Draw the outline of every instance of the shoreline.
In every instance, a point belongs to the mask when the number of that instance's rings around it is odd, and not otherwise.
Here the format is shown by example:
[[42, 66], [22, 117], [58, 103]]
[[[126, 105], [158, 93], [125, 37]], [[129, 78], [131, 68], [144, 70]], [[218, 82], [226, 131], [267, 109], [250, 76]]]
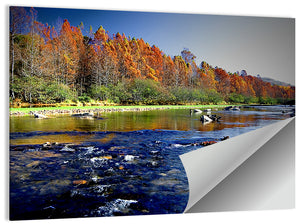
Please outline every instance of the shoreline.
[[9, 108], [9, 116], [30, 116], [36, 113], [44, 115], [57, 115], [70, 114], [87, 113], [91, 113], [91, 112], [95, 113], [120, 112], [131, 112], [148, 111], [157, 110], [180, 109], [191, 109], [214, 108], [221, 108], [232, 105], [151, 105], [145, 106], [84, 106], [78, 107], [74, 106], [58, 107], [53, 107], [19, 108]]

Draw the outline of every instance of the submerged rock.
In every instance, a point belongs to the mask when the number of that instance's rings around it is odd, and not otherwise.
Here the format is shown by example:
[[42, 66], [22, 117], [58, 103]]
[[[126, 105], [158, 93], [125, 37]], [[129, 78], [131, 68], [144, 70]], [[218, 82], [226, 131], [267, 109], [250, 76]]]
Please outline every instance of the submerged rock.
[[40, 162], [41, 161], [34, 161], [26, 165], [27, 168], [35, 168], [39, 166]]
[[180, 181], [176, 178], [169, 178], [166, 176], [162, 176], [164, 177], [161, 177], [150, 182], [155, 185], [164, 186], [171, 187], [180, 183]]
[[224, 110], [229, 111], [240, 111], [240, 107], [236, 106], [227, 106], [229, 107], [225, 107]]
[[65, 179], [63, 180], [50, 180], [45, 182], [39, 189], [39, 194], [41, 195], [58, 194], [58, 192], [62, 192], [61, 193], [68, 189], [70, 186], [71, 181], [69, 180], [65, 180]]
[[79, 113], [70, 115], [73, 117], [86, 118], [93, 118], [94, 117], [94, 113], [92, 112], [87, 112], [83, 113]]
[[232, 111], [240, 111], [240, 108], [236, 106], [235, 105], [232, 109]]
[[88, 183], [86, 180], [74, 180], [72, 183], [75, 185], [84, 185]]
[[109, 148], [108, 151], [113, 151], [123, 149], [126, 147], [124, 146], [113, 146]]

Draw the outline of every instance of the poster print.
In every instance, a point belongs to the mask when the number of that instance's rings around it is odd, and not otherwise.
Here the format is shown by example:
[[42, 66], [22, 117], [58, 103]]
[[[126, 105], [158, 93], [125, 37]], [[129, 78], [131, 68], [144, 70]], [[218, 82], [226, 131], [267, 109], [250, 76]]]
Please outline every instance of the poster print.
[[[132, 215], [171, 214], [184, 212], [190, 203], [190, 182], [181, 155], [192, 152], [214, 152], [212, 147], [227, 143], [261, 128], [271, 127], [275, 134], [295, 117], [294, 56], [294, 20], [286, 18], [241, 17], [166, 13], [113, 11], [11, 6], [9, 10], [10, 18], [9, 32], [10, 48], [9, 56], [10, 138], [10, 219], [14, 220]], [[243, 157], [239, 164], [249, 157]], [[225, 51], [227, 56], [220, 57]]]

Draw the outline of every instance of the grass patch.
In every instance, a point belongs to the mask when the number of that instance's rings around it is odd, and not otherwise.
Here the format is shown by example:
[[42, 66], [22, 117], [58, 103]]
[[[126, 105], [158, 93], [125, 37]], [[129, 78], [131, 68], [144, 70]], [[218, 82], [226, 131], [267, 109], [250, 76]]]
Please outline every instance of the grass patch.
[[137, 106], [135, 105], [131, 106], [71, 106], [51, 107], [42, 107], [22, 108], [8, 108], [11, 113], [17, 112], [24, 113], [29, 113], [30, 111], [34, 111], [53, 110], [65, 110], [80, 109], [84, 110], [95, 109], [132, 109], [132, 110], [140, 108], [159, 109], [183, 109], [204, 108], [220, 108], [225, 107], [230, 105], [144, 105], [146, 106], [140, 105]]

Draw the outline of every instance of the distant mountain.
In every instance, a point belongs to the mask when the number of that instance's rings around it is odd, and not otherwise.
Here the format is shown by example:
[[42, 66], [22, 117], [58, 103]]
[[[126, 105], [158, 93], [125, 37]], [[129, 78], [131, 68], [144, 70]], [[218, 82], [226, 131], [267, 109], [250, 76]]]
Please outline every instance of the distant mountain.
[[261, 77], [261, 78], [264, 82], [268, 82], [272, 84], [272, 85], [287, 86], [291, 86], [293, 85], [283, 82], [270, 78], [265, 77]]

